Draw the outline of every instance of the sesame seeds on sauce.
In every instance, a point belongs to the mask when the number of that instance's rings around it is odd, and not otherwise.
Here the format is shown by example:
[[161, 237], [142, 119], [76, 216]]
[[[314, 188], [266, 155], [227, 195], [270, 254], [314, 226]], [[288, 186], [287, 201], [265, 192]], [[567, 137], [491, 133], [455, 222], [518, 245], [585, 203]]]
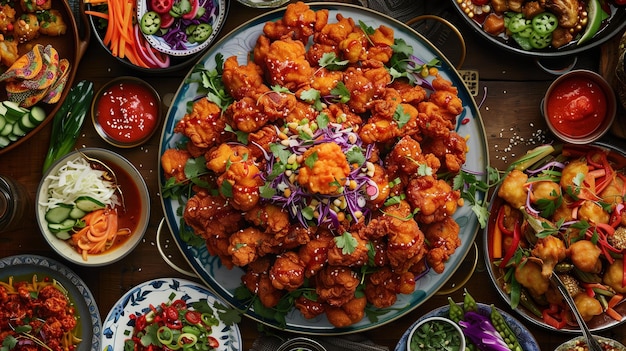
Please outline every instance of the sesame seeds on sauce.
[[96, 117], [104, 132], [111, 138], [118, 142], [126, 143], [139, 141], [149, 136], [157, 125], [158, 120], [159, 102], [147, 88], [137, 83], [127, 82], [124, 82], [111, 86], [100, 98], [97, 105]]

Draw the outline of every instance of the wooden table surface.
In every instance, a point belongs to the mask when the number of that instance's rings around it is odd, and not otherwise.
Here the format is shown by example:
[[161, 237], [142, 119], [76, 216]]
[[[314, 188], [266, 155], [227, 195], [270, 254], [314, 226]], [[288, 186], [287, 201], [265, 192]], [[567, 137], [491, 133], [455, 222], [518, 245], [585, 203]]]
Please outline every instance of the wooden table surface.
[[[503, 169], [510, 161], [538, 143], [548, 142], [552, 140], [539, 111], [540, 102], [547, 87], [555, 77], [541, 70], [533, 59], [517, 57], [492, 46], [476, 36], [452, 9], [445, 10], [440, 15], [450, 20], [463, 33], [467, 46], [467, 56], [461, 69], [477, 71], [479, 75], [479, 94], [476, 98], [484, 123], [488, 139], [490, 165]], [[169, 266], [159, 257], [156, 246], [156, 232], [163, 215], [159, 194], [158, 177], [158, 153], [160, 134], [156, 134], [146, 145], [133, 149], [116, 149], [103, 142], [96, 134], [91, 123], [86, 121], [76, 147], [98, 147], [111, 148], [131, 160], [144, 176], [150, 190], [152, 214], [149, 227], [144, 239], [131, 255], [112, 265], [100, 268], [85, 268], [67, 263], [87, 284], [94, 294], [103, 319], [122, 294], [135, 285], [154, 278], [167, 277], [185, 277]], [[155, 86], [167, 104], [179, 86], [187, 70], [157, 75], [138, 74], [108, 56], [96, 40], [92, 40], [78, 68], [76, 81], [84, 79], [93, 81], [96, 89], [114, 77], [122, 75], [139, 76]], [[26, 185], [33, 197], [41, 178], [41, 166], [49, 144], [50, 124], [28, 142], [0, 157], [0, 174], [9, 175]], [[0, 234], [0, 257], [19, 254], [38, 254], [62, 261], [43, 239], [35, 222], [33, 211], [17, 231]], [[422, 315], [435, 307], [447, 304], [447, 295], [438, 295], [409, 314], [395, 321], [362, 333], [374, 342], [393, 349], [407, 327]], [[511, 311], [497, 293], [489, 279], [481, 253], [478, 266], [470, 281], [465, 285], [479, 301], [495, 304], [506, 311]], [[232, 1], [226, 24], [219, 35], [224, 35], [248, 19], [264, 13]], [[438, 32], [425, 34], [454, 62], [460, 57], [459, 44], [446, 28]], [[551, 332], [533, 325], [527, 327], [540, 343], [542, 350], [552, 350], [572, 335]], [[247, 318], [239, 325], [244, 341], [244, 350], [248, 350], [259, 334], [256, 323]], [[584, 68], [599, 71], [600, 49], [594, 49], [578, 57], [576, 68]], [[173, 242], [165, 232], [162, 242], [169, 257], [177, 263], [184, 264]], [[626, 326], [620, 326], [601, 334], [626, 342]], [[459, 302], [462, 298], [462, 289], [449, 295]], [[624, 145], [622, 139], [607, 137], [608, 142]]]

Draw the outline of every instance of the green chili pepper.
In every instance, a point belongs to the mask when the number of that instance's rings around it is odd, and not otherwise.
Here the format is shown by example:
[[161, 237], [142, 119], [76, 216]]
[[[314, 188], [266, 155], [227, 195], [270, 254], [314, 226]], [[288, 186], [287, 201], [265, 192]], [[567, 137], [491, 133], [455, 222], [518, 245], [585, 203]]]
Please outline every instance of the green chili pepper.
[[44, 172], [57, 160], [68, 153], [73, 149], [79, 134], [93, 96], [93, 82], [83, 80], [76, 84], [70, 91], [54, 117], [50, 142], [50, 146], [43, 165]]

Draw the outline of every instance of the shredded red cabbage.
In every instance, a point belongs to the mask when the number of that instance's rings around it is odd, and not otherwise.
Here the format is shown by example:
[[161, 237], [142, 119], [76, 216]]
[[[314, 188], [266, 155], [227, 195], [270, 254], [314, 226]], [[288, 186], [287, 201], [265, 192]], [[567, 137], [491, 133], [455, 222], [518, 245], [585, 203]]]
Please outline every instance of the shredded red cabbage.
[[[280, 160], [273, 154], [267, 154], [268, 165], [262, 177], [268, 186], [278, 190], [274, 195], [264, 200], [285, 208], [291, 216], [304, 226], [311, 224], [320, 225], [327, 225], [331, 228], [338, 229], [340, 225], [339, 212], [333, 204], [337, 199], [341, 200], [345, 199], [346, 207], [341, 211], [346, 211], [345, 215], [350, 215], [352, 220], [357, 220], [362, 217], [369, 218], [371, 214], [370, 209], [366, 207], [367, 201], [378, 197], [379, 191], [377, 184], [368, 175], [369, 170], [366, 163], [354, 168], [348, 176], [346, 184], [355, 181], [356, 187], [343, 186], [343, 191], [339, 194], [328, 194], [310, 193], [296, 182], [291, 174], [298, 171], [288, 172], [282, 171], [278, 174], [274, 174], [277, 167], [284, 167], [285, 160]], [[362, 143], [358, 135], [350, 128], [345, 128], [340, 124], [329, 123], [327, 127], [316, 130], [310, 138], [302, 138], [301, 134], [290, 133], [286, 142], [282, 143], [290, 154], [302, 155], [310, 148], [319, 144], [331, 142], [337, 144], [345, 154], [349, 152], [361, 152], [364, 160], [370, 159], [372, 149], [372, 144], [362, 149]], [[311, 217], [310, 213], [316, 213], [316, 217]]]

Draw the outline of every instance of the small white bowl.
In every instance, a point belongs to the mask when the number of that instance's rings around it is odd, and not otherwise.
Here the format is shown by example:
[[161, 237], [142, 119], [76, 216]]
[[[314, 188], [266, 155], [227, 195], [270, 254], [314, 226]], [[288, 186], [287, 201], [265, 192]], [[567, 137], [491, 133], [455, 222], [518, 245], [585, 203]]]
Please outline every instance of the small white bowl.
[[433, 317], [426, 318], [415, 325], [411, 330], [407, 339], [406, 350], [408, 351], [412, 351], [429, 350], [429, 348], [411, 348], [411, 342], [416, 331], [422, 328], [424, 325], [432, 323], [445, 324], [448, 328], [448, 326], [458, 334], [459, 344], [459, 351], [465, 350], [466, 343], [465, 342], [465, 338], [461, 329], [459, 325], [448, 318], [435, 316]]
[[[131, 252], [141, 241], [148, 225], [150, 214], [150, 199], [147, 186], [140, 172], [126, 159], [120, 155], [109, 150], [98, 148], [86, 148], [79, 150], [89, 157], [97, 159], [105, 163], [115, 172], [122, 191], [127, 208], [131, 206], [139, 209], [139, 213], [136, 219], [132, 220], [137, 223], [129, 238], [121, 243], [99, 254], [89, 255], [87, 260], [84, 260], [81, 254], [67, 242], [58, 238], [48, 227], [48, 223], [45, 218], [46, 208], [39, 203], [48, 197], [48, 192], [51, 181], [48, 176], [57, 174], [60, 168], [70, 160], [75, 160], [82, 157], [78, 151], [71, 152], [54, 163], [44, 174], [37, 190], [35, 208], [38, 225], [45, 239], [56, 252], [66, 260], [81, 266], [104, 266], [120, 260]], [[124, 178], [128, 179], [136, 186], [136, 191], [130, 187]]]

